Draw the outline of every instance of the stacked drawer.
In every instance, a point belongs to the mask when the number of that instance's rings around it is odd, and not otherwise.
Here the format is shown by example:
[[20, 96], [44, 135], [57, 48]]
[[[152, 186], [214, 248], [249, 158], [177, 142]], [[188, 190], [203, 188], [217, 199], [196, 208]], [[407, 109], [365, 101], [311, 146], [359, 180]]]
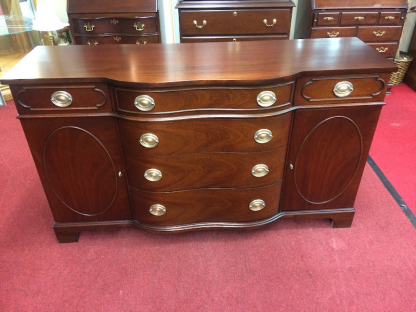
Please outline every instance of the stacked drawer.
[[343, 10], [314, 10], [312, 14], [312, 24], [310, 30], [310, 38], [347, 37], [357, 37], [368, 44], [377, 51], [389, 58], [393, 58], [395, 56], [401, 36], [404, 18], [406, 13], [406, 9], [399, 9], [391, 10], [385, 9], [373, 10], [367, 9]]
[[70, 15], [70, 22], [74, 36], [75, 44], [81, 44], [95, 45], [102, 44], [138, 44], [159, 43], [160, 39], [157, 13], [150, 13], [128, 14], [119, 13], [119, 14], [98, 15], [96, 14], [76, 14]]
[[179, 2], [177, 6], [179, 10], [179, 19], [181, 38], [181, 42], [233, 41], [264, 40], [289, 39], [293, 2], [288, 0], [268, 1], [262, 2], [260, 6], [257, 1], [242, 1], [224, 2], [220, 4], [217, 2], [213, 4], [208, 1], [188, 1], [184, 0]]
[[252, 222], [274, 216], [278, 209], [289, 130], [292, 115], [281, 111], [290, 107], [293, 83], [265, 88], [245, 89], [232, 88], [177, 90], [142, 90], [116, 89], [116, 110], [122, 115], [118, 122], [127, 171], [133, 217], [139, 222], [151, 226], [169, 226], [210, 222]]

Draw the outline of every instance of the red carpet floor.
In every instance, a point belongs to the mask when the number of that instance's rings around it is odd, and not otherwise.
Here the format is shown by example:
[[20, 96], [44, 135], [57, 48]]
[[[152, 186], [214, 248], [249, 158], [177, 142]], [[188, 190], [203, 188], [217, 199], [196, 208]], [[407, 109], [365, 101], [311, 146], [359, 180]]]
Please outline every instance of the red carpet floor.
[[386, 104], [383, 108], [372, 145], [370, 155], [413, 213], [416, 214], [416, 93], [404, 84], [393, 87], [391, 95], [386, 96]]
[[7, 107], [0, 108], [0, 311], [223, 311], [416, 311], [416, 231], [370, 167], [366, 167], [355, 205], [357, 211], [352, 227], [348, 229], [332, 229], [326, 220], [308, 221], [281, 220], [264, 228], [251, 231], [205, 231], [168, 235], [153, 234], [133, 229], [124, 229], [113, 232], [82, 233], [78, 243], [58, 245], [51, 227], [53, 220], [19, 123], [15, 118], [15, 106], [9, 102]]

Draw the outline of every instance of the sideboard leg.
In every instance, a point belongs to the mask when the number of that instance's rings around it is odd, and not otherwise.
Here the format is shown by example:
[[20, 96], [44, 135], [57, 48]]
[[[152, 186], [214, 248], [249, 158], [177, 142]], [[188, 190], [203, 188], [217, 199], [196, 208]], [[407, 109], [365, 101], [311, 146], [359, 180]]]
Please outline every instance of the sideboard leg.
[[68, 232], [64, 230], [60, 229], [54, 228], [55, 234], [57, 239], [59, 243], [65, 243], [78, 242], [80, 232]]
[[334, 228], [347, 228], [351, 227], [354, 215], [354, 213], [343, 213], [345, 214], [340, 214], [332, 217], [331, 220], [331, 227]]

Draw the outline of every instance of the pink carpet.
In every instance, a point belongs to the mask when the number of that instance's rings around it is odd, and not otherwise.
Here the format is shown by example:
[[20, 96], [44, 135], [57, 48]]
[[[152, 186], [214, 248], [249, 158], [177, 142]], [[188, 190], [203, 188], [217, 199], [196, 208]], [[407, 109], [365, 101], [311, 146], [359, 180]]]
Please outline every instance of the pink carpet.
[[7, 107], [0, 108], [0, 311], [263, 311], [416, 311], [416, 231], [370, 167], [366, 167], [355, 205], [357, 211], [352, 227], [348, 229], [331, 229], [327, 220], [308, 221], [280, 220], [264, 228], [250, 231], [233, 230], [227, 231], [203, 231], [170, 235], [153, 234], [133, 229], [124, 229], [111, 232], [83, 232], [78, 243], [58, 244], [51, 227], [53, 220], [18, 120], [14, 119], [16, 112], [13, 102], [9, 102]]

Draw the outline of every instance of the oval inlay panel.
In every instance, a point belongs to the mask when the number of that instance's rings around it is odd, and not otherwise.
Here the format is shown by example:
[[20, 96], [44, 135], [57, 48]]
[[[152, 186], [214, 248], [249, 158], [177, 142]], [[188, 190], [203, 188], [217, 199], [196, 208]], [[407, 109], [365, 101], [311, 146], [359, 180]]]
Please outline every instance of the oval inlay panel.
[[93, 135], [89, 132], [83, 129], [76, 127], [63, 127], [53, 132], [48, 139], [45, 146], [43, 158], [46, 175], [51, 186], [57, 197], [69, 208], [75, 212], [84, 215], [91, 216], [98, 215], [106, 211], [112, 204], [115, 198], [117, 190], [117, 174], [112, 160], [108, 152], [101, 142]]
[[[306, 201], [316, 204], [325, 203], [330, 201], [342, 194], [351, 182], [356, 172], [361, 158], [362, 148], [362, 141], [360, 132], [357, 126], [351, 119], [341, 116], [336, 116], [327, 119], [318, 124], [306, 137], [301, 146], [295, 160], [294, 173], [295, 184], [298, 192]], [[309, 164], [315, 164], [313, 167]]]

